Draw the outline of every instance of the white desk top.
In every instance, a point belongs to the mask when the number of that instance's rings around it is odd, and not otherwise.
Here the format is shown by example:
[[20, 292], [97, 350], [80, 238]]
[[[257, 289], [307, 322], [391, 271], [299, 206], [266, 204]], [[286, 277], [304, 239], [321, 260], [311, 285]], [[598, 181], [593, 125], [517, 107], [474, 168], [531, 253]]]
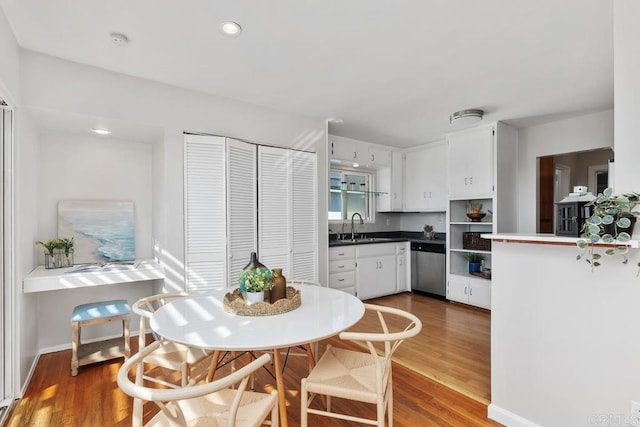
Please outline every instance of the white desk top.
[[298, 308], [283, 314], [267, 316], [243, 316], [231, 314], [224, 311], [222, 301], [226, 291], [215, 291], [172, 300], [155, 312], [150, 321], [151, 328], [161, 336], [173, 341], [197, 347], [222, 350], [263, 350], [300, 345], [329, 337], [347, 329], [360, 320], [364, 313], [364, 305], [357, 297], [338, 290], [314, 285], [292, 285], [301, 291], [302, 304]]
[[42, 266], [37, 267], [23, 279], [23, 292], [25, 293], [78, 288], [161, 279], [165, 278], [164, 266], [153, 260], [139, 260], [134, 267], [125, 265], [90, 271], [74, 271], [78, 266], [65, 268], [47, 269]]

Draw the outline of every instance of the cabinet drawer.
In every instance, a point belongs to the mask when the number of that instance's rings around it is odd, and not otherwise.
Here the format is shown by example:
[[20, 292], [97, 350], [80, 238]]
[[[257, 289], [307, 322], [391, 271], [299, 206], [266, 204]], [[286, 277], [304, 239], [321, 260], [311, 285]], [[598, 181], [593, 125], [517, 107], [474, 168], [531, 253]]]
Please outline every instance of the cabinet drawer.
[[338, 260], [348, 258], [355, 258], [356, 251], [354, 246], [341, 246], [339, 247], [335, 247], [329, 248], [329, 260]]
[[357, 248], [357, 257], [370, 257], [386, 255], [396, 255], [396, 243], [385, 243], [383, 244], [373, 244], [359, 245]]
[[331, 274], [336, 273], [340, 273], [348, 271], [355, 271], [355, 259], [345, 259], [343, 260], [334, 260], [329, 262], [329, 273]]
[[355, 271], [348, 271], [341, 273], [334, 273], [329, 275], [329, 287], [336, 289], [342, 289], [346, 287], [355, 287]]

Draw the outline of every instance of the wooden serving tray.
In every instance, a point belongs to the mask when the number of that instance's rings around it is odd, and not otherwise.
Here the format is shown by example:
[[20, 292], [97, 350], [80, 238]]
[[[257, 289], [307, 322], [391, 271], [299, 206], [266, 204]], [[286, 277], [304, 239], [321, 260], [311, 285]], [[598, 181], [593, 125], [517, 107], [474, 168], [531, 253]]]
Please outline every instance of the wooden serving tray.
[[259, 302], [249, 305], [247, 305], [239, 289], [233, 291], [226, 294], [223, 301], [223, 307], [226, 312], [238, 315], [247, 316], [262, 316], [282, 314], [293, 310], [297, 308], [301, 305], [301, 298], [300, 291], [292, 287], [286, 287], [286, 298], [281, 299], [272, 304], [267, 302]]

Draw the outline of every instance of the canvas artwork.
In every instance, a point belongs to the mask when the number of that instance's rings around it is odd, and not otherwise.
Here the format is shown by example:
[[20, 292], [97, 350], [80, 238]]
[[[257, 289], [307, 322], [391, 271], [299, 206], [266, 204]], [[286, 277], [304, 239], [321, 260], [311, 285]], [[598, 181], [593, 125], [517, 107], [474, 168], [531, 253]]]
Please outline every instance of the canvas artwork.
[[60, 201], [58, 205], [58, 237], [74, 238], [74, 256], [76, 264], [102, 262], [134, 261], [135, 255], [134, 203], [127, 201], [82, 201], [71, 200], [67, 201]]

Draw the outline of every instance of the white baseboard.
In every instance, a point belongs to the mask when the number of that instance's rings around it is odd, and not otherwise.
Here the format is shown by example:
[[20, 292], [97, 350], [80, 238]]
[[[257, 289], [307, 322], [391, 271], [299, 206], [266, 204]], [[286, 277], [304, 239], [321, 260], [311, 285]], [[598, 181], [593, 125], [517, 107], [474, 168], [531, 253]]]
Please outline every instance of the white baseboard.
[[34, 373], [41, 354], [40, 351], [35, 357], [33, 362], [26, 377], [22, 387], [20, 391], [20, 395], [15, 397], [17, 399], [21, 399], [24, 395]]
[[[71, 343], [43, 348], [39, 350], [30, 368], [27, 376], [24, 382], [20, 392], [20, 396], [16, 396], [16, 399], [20, 399], [24, 396], [27, 389], [30, 383], [32, 377], [34, 373], [38, 362], [41, 355], [54, 352], [70, 349], [71, 347]], [[121, 334], [112, 335], [83, 341], [85, 343], [98, 341], [115, 338], [122, 336]], [[130, 333], [130, 339], [139, 335], [139, 331], [135, 331]]]
[[488, 418], [506, 426], [513, 427], [542, 427], [537, 424], [518, 415], [504, 409], [492, 403], [488, 407]]

